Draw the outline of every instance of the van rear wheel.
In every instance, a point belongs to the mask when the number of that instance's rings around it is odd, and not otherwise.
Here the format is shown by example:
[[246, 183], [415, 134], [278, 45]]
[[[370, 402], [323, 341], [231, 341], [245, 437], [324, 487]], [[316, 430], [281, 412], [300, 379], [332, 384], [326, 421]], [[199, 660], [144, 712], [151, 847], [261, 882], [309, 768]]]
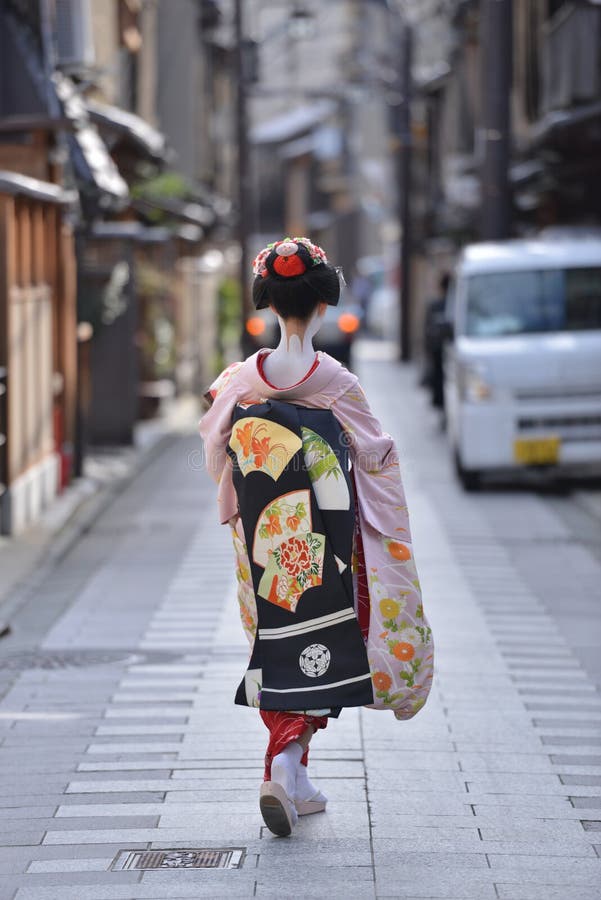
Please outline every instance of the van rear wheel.
[[473, 469], [466, 469], [462, 464], [461, 460], [457, 451], [456, 451], [454, 456], [455, 464], [455, 470], [458, 478], [463, 488], [467, 492], [474, 492], [479, 490], [481, 486], [481, 474], [479, 470]]

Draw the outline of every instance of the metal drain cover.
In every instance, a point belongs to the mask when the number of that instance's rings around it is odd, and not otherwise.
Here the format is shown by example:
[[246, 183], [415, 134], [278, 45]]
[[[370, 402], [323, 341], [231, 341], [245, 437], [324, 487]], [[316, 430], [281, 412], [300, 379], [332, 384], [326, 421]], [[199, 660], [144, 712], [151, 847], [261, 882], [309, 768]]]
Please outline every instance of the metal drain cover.
[[130, 870], [143, 870], [196, 868], [241, 868], [244, 860], [245, 848], [230, 848], [222, 849], [196, 848], [191, 849], [133, 850], [123, 850], [119, 852], [111, 865], [111, 870], [117, 871]]

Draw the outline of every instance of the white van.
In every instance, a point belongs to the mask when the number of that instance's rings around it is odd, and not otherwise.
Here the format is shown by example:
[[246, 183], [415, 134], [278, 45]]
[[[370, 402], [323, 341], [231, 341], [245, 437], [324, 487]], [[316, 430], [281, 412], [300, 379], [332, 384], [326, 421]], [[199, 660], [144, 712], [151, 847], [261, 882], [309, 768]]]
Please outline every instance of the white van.
[[560, 475], [595, 475], [601, 473], [601, 236], [585, 234], [577, 239], [551, 238], [475, 244], [465, 247], [457, 266], [447, 309], [452, 328], [451, 340], [446, 345], [444, 365], [446, 415], [457, 471], [466, 489], [477, 488], [482, 472], [542, 467]]

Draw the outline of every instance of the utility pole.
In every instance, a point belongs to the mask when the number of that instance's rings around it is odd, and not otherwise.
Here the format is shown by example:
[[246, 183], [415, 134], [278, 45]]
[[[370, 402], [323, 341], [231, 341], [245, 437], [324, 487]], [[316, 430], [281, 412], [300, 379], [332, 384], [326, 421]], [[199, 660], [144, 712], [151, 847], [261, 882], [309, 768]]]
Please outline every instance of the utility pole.
[[397, 156], [398, 162], [398, 213], [400, 229], [399, 256], [399, 340], [401, 361], [406, 362], [411, 359], [411, 244], [412, 240], [410, 196], [411, 192], [411, 169], [412, 147], [411, 116], [411, 72], [413, 41], [412, 27], [406, 19], [402, 25], [400, 48], [401, 54], [400, 85], [401, 101], [399, 107], [399, 120], [398, 129], [399, 147]]
[[511, 230], [511, 194], [508, 174], [511, 145], [510, 101], [512, 81], [512, 22], [513, 0], [483, 0], [481, 7], [480, 33], [482, 100], [481, 125], [481, 218], [480, 235], [482, 240], [497, 240], [509, 237]]
[[245, 326], [251, 312], [250, 280], [249, 263], [248, 240], [250, 228], [250, 176], [247, 101], [247, 44], [245, 38], [243, 18], [243, 0], [235, 0], [234, 15], [235, 45], [235, 66], [237, 94], [236, 117], [237, 147], [238, 203], [238, 238], [240, 249], [241, 330], [241, 348], [244, 354], [253, 350], [249, 345], [249, 337]]

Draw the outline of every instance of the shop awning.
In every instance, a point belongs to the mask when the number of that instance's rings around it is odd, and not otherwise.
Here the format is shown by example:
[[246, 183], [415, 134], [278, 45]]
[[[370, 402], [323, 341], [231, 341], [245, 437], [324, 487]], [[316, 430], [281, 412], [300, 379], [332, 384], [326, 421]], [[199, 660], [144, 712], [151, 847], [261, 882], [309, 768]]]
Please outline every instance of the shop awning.
[[151, 215], [155, 212], [204, 229], [212, 226], [216, 220], [216, 215], [213, 209], [209, 206], [194, 202], [189, 202], [172, 198], [160, 198], [148, 197], [146, 198], [137, 198], [132, 201], [132, 207], [143, 214]]
[[[532, 132], [533, 144], [539, 146], [546, 144], [561, 144], [573, 142], [575, 134], [581, 134], [583, 139], [590, 137], [598, 144], [599, 125], [601, 121], [601, 102], [595, 102], [563, 110], [559, 110], [547, 113], [534, 127]], [[574, 150], [578, 150], [578, 144], [573, 145]]]
[[158, 130], [154, 128], [139, 116], [128, 111], [109, 105], [86, 99], [85, 104], [91, 121], [104, 132], [115, 135], [126, 140], [135, 146], [138, 151], [157, 161], [164, 161], [170, 156], [165, 136]]
[[23, 196], [33, 199], [57, 205], [69, 205], [75, 203], [77, 199], [77, 192], [64, 190], [61, 186], [17, 173], [10, 171], [0, 170], [0, 193], [16, 196]]
[[250, 132], [250, 139], [253, 144], [260, 144], [279, 143], [293, 139], [317, 126], [336, 112], [338, 105], [335, 101], [325, 99], [309, 104], [301, 105], [254, 127]]
[[95, 222], [89, 232], [90, 236], [98, 239], [122, 241], [129, 240], [141, 243], [164, 243], [171, 239], [173, 233], [166, 227], [150, 227], [136, 221], [99, 221]]
[[129, 196], [128, 186], [120, 174], [95, 126], [90, 122], [84, 100], [71, 80], [58, 71], [51, 77], [65, 116], [70, 120], [73, 129], [68, 135], [72, 161], [77, 179], [84, 192], [87, 185], [100, 193], [99, 204], [106, 207], [121, 207], [125, 205]]

